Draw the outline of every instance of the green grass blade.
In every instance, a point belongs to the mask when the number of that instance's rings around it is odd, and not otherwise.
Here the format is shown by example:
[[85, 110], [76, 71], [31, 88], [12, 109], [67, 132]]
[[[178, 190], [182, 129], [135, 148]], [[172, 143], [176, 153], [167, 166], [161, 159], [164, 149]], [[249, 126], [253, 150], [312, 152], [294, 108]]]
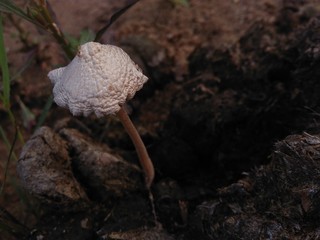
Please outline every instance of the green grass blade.
[[[10, 80], [8, 64], [6, 51], [5, 50], [4, 38], [3, 31], [2, 16], [0, 13], [0, 65], [2, 73], [2, 78], [3, 92], [1, 95], [1, 100], [7, 112], [12, 123], [16, 124], [15, 118], [13, 114], [10, 109]], [[18, 136], [22, 143], [24, 142], [24, 139], [19, 129], [18, 131]], [[0, 132], [0, 133], [3, 139], [4, 133], [4, 132], [2, 128], [1, 127]]]
[[19, 78], [34, 62], [35, 58], [35, 54], [33, 53], [17, 71], [17, 72], [13, 74], [15, 75], [11, 74], [11, 82], [13, 82]]
[[50, 95], [43, 109], [38, 121], [36, 125], [36, 129], [37, 129], [42, 126], [45, 120], [52, 105], [53, 101], [53, 97], [54, 96]]
[[189, 6], [189, 1], [187, 0], [172, 0], [175, 5], [180, 5]]
[[2, 81], [3, 87], [2, 100], [5, 108], [8, 109], [10, 108], [10, 85], [9, 72], [7, 59], [7, 55], [5, 49], [3, 33], [3, 30], [2, 17], [0, 13], [0, 64], [2, 72]]
[[32, 18], [20, 8], [14, 4], [11, 0], [0, 0], [0, 12], [10, 13], [13, 14], [17, 15], [26, 20], [40, 27], [42, 27], [41, 25]]
[[85, 43], [93, 41], [95, 39], [95, 35], [93, 31], [89, 29], [86, 29], [82, 31], [81, 32], [79, 40], [79, 45], [83, 45]]
[[0, 135], [7, 148], [10, 148], [10, 143], [7, 137], [3, 128], [2, 127], [1, 125], [0, 128]]
[[8, 174], [8, 169], [11, 158], [14, 153], [13, 151], [13, 147], [14, 147], [18, 137], [18, 130], [16, 127], [15, 135], [9, 151], [9, 154], [5, 165], [3, 181], [2, 185], [0, 189], [0, 196], [1, 196], [3, 192], [5, 187]]
[[35, 123], [35, 116], [33, 112], [28, 108], [20, 98], [21, 97], [17, 97], [17, 101], [20, 107], [21, 111], [21, 117], [22, 123], [25, 129], [29, 130], [30, 131], [33, 127]]
[[[12, 147], [3, 128], [2, 127], [1, 125], [0, 127], [0, 136], [5, 144], [8, 150], [9, 150], [9, 152]], [[17, 160], [17, 157], [14, 152], [12, 155], [15, 160]]]
[[93, 41], [95, 38], [95, 33], [89, 29], [86, 29], [81, 31], [80, 36], [79, 38], [74, 37], [68, 34], [65, 34], [65, 37], [69, 44], [69, 46], [72, 50], [73, 52], [77, 52], [77, 50], [79, 46], [84, 44], [85, 43]]

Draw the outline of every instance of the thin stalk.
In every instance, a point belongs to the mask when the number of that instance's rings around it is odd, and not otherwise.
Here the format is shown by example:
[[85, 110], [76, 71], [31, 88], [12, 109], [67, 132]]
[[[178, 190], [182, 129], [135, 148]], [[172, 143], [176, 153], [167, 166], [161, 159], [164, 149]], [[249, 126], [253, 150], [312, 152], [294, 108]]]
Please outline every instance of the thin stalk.
[[51, 32], [55, 38], [58, 42], [65, 52], [68, 58], [71, 59], [74, 57], [74, 54], [71, 49], [63, 33], [59, 28], [55, 22], [53, 20], [50, 14], [46, 5], [47, 4], [42, 4], [40, 8], [41, 8], [41, 11], [42, 15], [47, 22], [49, 23], [47, 27]]
[[153, 181], [155, 173], [154, 174], [154, 169], [153, 164], [149, 157], [148, 153], [144, 144], [137, 130], [133, 124], [125, 110], [124, 110], [122, 106], [120, 110], [117, 114], [117, 116], [126, 130], [132, 141], [134, 145], [138, 155], [140, 163], [145, 175], [145, 181], [148, 188], [149, 189]]
[[[4, 129], [3, 129], [1, 125], [0, 126], [0, 136], [5, 144], [7, 149], [8, 149], [9, 153], [11, 151], [9, 150], [13, 147], [12, 146], [9, 141]], [[15, 153], [12, 153], [12, 155], [15, 161], [16, 160], [18, 159]]]
[[53, 97], [51, 94], [48, 98], [46, 103], [43, 109], [42, 108], [42, 112], [36, 125], [35, 130], [41, 127], [45, 121], [46, 118], [52, 105], [53, 101]]
[[5, 187], [8, 171], [9, 164], [12, 156], [13, 154], [13, 148], [16, 142], [18, 135], [18, 129], [16, 128], [14, 139], [12, 144], [11, 145], [8, 158], [7, 157], [7, 161], [5, 165], [3, 181], [2, 185], [0, 189], [0, 196], [1, 196], [3, 191]]
[[3, 28], [2, 21], [2, 17], [0, 13], [0, 57], [1, 57], [0, 61], [2, 73], [3, 93], [3, 104], [6, 110], [10, 108], [10, 84], [9, 71], [8, 67], [7, 56], [4, 43]]
[[25, 141], [21, 131], [20, 130], [19, 126], [16, 121], [16, 119], [13, 113], [10, 108], [6, 110], [8, 111], [7, 112], [10, 120], [15, 126], [17, 130], [17, 134], [18, 138], [23, 145], [24, 145]]
[[[16, 121], [14, 116], [11, 110], [10, 101], [10, 90], [11, 92], [10, 86], [9, 67], [8, 69], [7, 55], [5, 49], [4, 39], [3, 30], [2, 17], [0, 13], [0, 62], [2, 73], [3, 93], [1, 99], [3, 102], [4, 107], [8, 114], [11, 122], [15, 124], [16, 126]], [[18, 134], [19, 140], [24, 144], [24, 140], [22, 135], [19, 129], [18, 130]]]

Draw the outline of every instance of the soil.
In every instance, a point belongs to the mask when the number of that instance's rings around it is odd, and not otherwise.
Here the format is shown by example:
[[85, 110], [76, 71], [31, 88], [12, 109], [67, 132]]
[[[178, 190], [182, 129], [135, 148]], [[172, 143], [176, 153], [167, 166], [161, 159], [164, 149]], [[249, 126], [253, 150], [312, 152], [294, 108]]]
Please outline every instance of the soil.
[[[51, 93], [51, 85], [46, 76], [49, 70], [64, 65], [68, 62], [54, 39], [18, 18], [5, 18], [5, 39], [12, 77], [12, 108], [21, 126], [26, 143], [17, 142], [15, 152], [20, 160], [11, 160], [8, 183], [0, 198], [0, 206], [8, 212], [1, 215], [11, 215], [20, 220], [9, 222], [16, 231], [15, 237], [0, 232], [7, 239], [212, 239], [317, 239], [319, 226], [317, 218], [319, 211], [319, 119], [319, 46], [320, 4], [315, 0], [260, 0], [227, 0], [189, 0], [187, 6], [168, 0], [141, 0], [113, 24], [100, 42], [121, 46], [142, 69], [149, 78], [147, 83], [126, 106], [145, 143], [156, 170], [156, 177], [150, 192], [144, 187], [134, 147], [118, 120], [114, 118], [72, 117], [68, 111], [53, 104], [43, 126], [35, 132], [35, 126]], [[49, 1], [59, 26], [71, 36], [78, 37], [85, 28], [96, 32], [106, 23], [112, 14], [131, 1], [70, 0], [66, 1]], [[1, 125], [5, 128], [11, 142], [14, 138], [15, 131], [5, 111], [0, 107]], [[8, 154], [4, 143], [0, 143], [0, 168], [2, 174]], [[34, 115], [21, 115], [21, 103], [25, 104]], [[25, 1], [15, 1], [23, 7]]]

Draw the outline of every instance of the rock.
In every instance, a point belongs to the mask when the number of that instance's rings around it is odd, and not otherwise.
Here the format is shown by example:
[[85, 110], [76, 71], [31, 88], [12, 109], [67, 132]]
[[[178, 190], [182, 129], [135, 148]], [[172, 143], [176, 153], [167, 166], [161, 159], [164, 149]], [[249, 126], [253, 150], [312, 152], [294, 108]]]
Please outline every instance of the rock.
[[116, 154], [106, 145], [96, 143], [86, 135], [77, 130], [64, 128], [60, 129], [59, 134], [55, 132], [48, 127], [43, 127], [39, 129], [25, 145], [22, 151], [17, 167], [18, 175], [24, 188], [33, 195], [45, 202], [58, 205], [65, 204], [78, 203], [89, 199], [97, 201], [105, 200], [111, 197], [120, 197], [130, 192], [144, 189], [142, 173], [139, 167], [122, 159], [119, 155]]
[[59, 133], [62, 137], [68, 141], [73, 155], [73, 165], [75, 173], [80, 182], [85, 186], [91, 198], [95, 199], [104, 200], [112, 196], [120, 197], [127, 193], [139, 190], [144, 188], [142, 173], [139, 167], [126, 161], [114, 152], [106, 145], [95, 143], [87, 136], [74, 129], [62, 129]]
[[312, 135], [305, 133], [301, 135], [292, 135], [277, 143], [274, 150], [271, 163], [256, 170], [251, 173], [245, 178], [227, 187], [220, 189], [215, 200], [204, 202], [198, 206], [193, 221], [199, 224], [198, 228], [211, 239], [233, 239], [236, 237], [244, 240], [248, 239], [315, 239], [319, 238], [319, 228], [317, 224], [314, 224], [320, 213], [320, 203], [319, 199], [320, 189], [319, 179], [320, 165], [320, 135]]
[[24, 145], [18, 162], [17, 169], [18, 175], [24, 188], [29, 192], [42, 200], [58, 204], [65, 204], [76, 201], [82, 201], [87, 199], [87, 195], [75, 178], [72, 171], [71, 163], [66, 142], [48, 127], [42, 127], [35, 132], [35, 133], [28, 142]]

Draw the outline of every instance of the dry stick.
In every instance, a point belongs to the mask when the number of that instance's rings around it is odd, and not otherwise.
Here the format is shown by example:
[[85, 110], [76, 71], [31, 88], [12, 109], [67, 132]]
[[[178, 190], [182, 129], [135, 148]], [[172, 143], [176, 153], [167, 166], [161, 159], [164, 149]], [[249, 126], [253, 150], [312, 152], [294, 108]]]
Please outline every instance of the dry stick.
[[125, 110], [124, 110], [122, 106], [119, 111], [117, 113], [117, 117], [119, 118], [131, 139], [136, 149], [143, 171], [144, 171], [146, 184], [149, 190], [153, 181], [155, 173], [154, 172], [154, 168], [147, 151], [145, 146], [137, 130], [133, 124]]

